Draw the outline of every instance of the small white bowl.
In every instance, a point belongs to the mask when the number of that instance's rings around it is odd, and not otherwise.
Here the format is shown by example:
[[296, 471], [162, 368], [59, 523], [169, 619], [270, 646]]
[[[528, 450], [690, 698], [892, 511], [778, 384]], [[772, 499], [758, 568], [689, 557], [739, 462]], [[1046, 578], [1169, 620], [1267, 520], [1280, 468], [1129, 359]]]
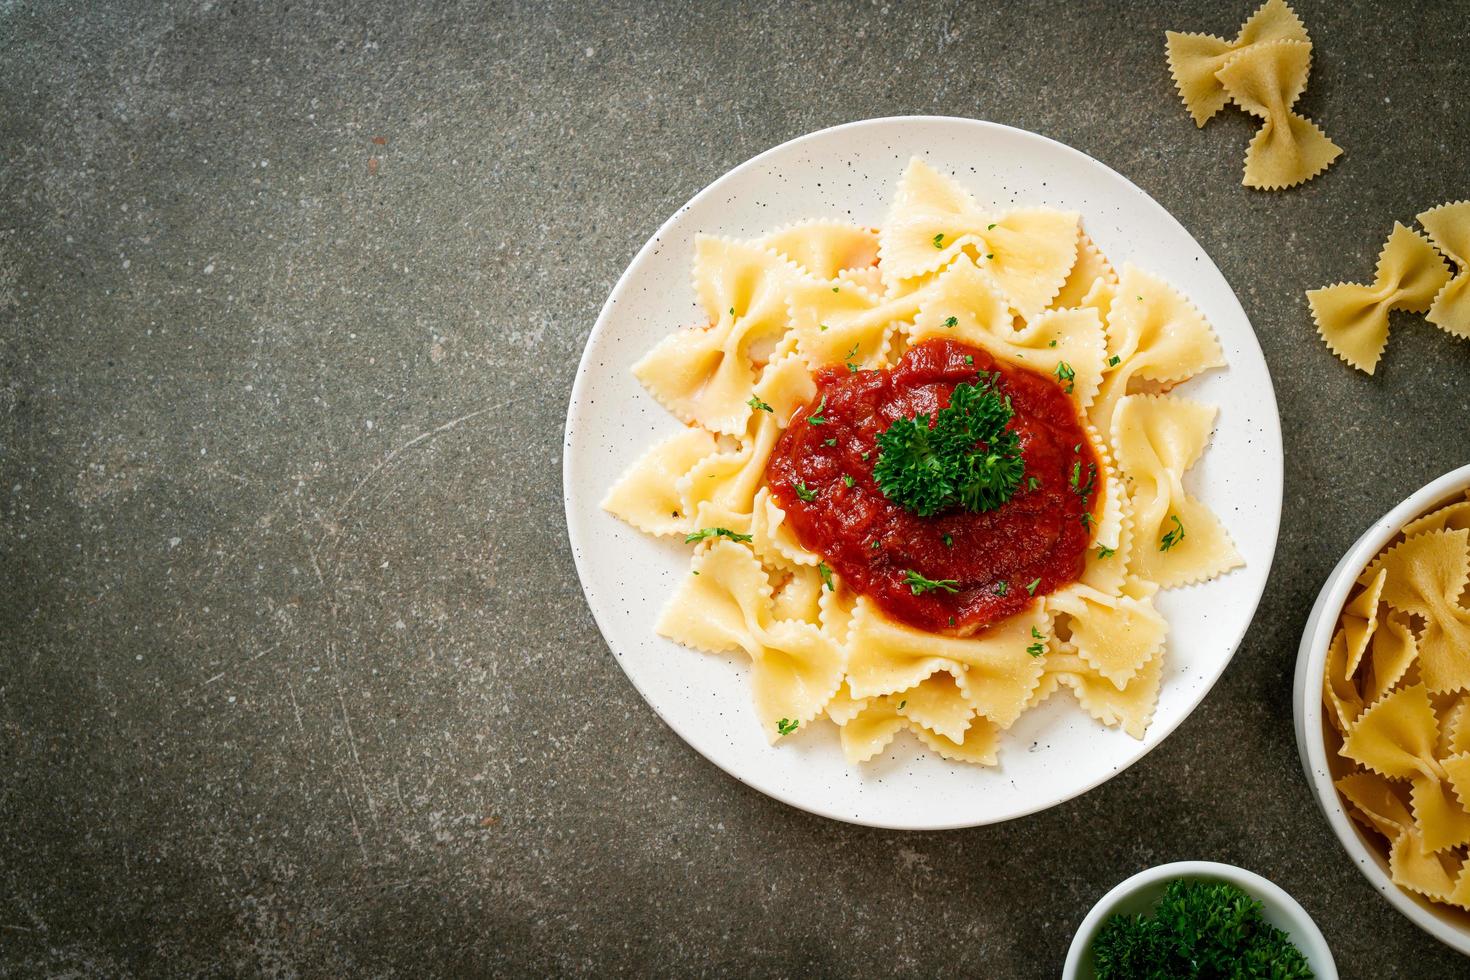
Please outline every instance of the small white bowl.
[[1263, 919], [1289, 935], [1294, 945], [1306, 958], [1317, 980], [1337, 980], [1338, 974], [1333, 957], [1320, 931], [1301, 905], [1277, 885], [1262, 876], [1235, 866], [1207, 861], [1185, 861], [1149, 868], [1123, 881], [1103, 896], [1084, 919], [1073, 938], [1063, 970], [1063, 980], [1094, 980], [1096, 974], [1091, 951], [1092, 943], [1106, 919], [1114, 913], [1145, 914], [1151, 912], [1170, 881], [1180, 878], [1229, 882], [1263, 903]]
[[1368, 528], [1333, 569], [1317, 598], [1302, 635], [1294, 682], [1294, 710], [1297, 746], [1312, 792], [1338, 839], [1365, 877], [1392, 905], [1423, 930], [1462, 953], [1470, 954], [1470, 915], [1452, 907], [1432, 903], [1398, 887], [1390, 879], [1385, 846], [1376, 836], [1364, 832], [1348, 815], [1336, 789], [1325, 740], [1321, 684], [1327, 652], [1342, 607], [1360, 571], [1408, 522], [1439, 505], [1460, 497], [1470, 485], [1470, 464], [1449, 472], [1421, 488]]

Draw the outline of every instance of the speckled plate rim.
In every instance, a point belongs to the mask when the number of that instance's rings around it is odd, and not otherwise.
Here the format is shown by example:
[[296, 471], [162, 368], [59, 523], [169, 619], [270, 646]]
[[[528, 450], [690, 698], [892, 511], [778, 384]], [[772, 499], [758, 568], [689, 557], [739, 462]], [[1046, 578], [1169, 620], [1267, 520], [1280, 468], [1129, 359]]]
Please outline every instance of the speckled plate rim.
[[1433, 904], [1400, 888], [1391, 880], [1384, 857], [1370, 847], [1341, 802], [1329, 766], [1324, 739], [1320, 680], [1337, 617], [1359, 572], [1409, 521], [1470, 489], [1470, 464], [1446, 473], [1417, 490], [1367, 528], [1327, 576], [1303, 629], [1294, 676], [1294, 725], [1300, 761], [1313, 796], [1340, 844], [1379, 894], [1420, 929], [1461, 953], [1470, 956], [1470, 928], [1454, 921], [1465, 916], [1455, 910]]
[[[1283, 466], [1280, 422], [1273, 384], [1259, 342], [1237, 297], [1218, 267], [1183, 225], [1158, 202], [1119, 173], [1077, 149], [1030, 131], [982, 120], [943, 116], [895, 116], [860, 120], [812, 132], [773, 147], [728, 171], [676, 210], [643, 245], [615, 285], [590, 332], [573, 385], [563, 437], [563, 489], [569, 541], [584, 594], [601, 634], [632, 684], [663, 722], [698, 752], [735, 779], [775, 799], [814, 814], [854, 824], [901, 830], [947, 830], [994, 824], [1030, 815], [1086, 793], [1134, 764], [1171, 734], [1208, 694], [1235, 654], [1258, 609], [1275, 555], [1282, 503]], [[753, 766], [727, 764], [702, 746], [700, 734], [677, 722], [639, 680], [624, 653], [623, 642], [590, 588], [587, 550], [593, 539], [580, 514], [576, 486], [582, 468], [574, 451], [579, 429], [579, 408], [587, 403], [586, 393], [600, 339], [613, 320], [616, 306], [632, 288], [638, 270], [691, 209], [722, 193], [749, 170], [805, 144], [839, 135], [850, 136], [865, 128], [913, 123], [973, 126], [977, 140], [998, 132], [1035, 142], [1043, 153], [1058, 154], [1089, 165], [1102, 180], [1116, 182], [1135, 205], [1152, 210], [1203, 258], [1202, 275], [1217, 277], [1228, 299], [1226, 314], [1245, 326], [1238, 340], [1241, 353], [1258, 363], [1265, 383], [1260, 434], [1267, 443], [1268, 471], [1261, 475], [1274, 491], [1252, 509], [1264, 508], [1265, 532], [1261, 537], [1266, 564], [1251, 574], [1256, 584], [1235, 625], [1215, 638], [1223, 652], [1207, 670], [1190, 703], [1172, 719], [1154, 719], [1144, 740], [1124, 759], [1057, 794], [1000, 814], [936, 817], [930, 812], [912, 812], [901, 819], [875, 818], [839, 809], [827, 800], [804, 798], [775, 785]]]

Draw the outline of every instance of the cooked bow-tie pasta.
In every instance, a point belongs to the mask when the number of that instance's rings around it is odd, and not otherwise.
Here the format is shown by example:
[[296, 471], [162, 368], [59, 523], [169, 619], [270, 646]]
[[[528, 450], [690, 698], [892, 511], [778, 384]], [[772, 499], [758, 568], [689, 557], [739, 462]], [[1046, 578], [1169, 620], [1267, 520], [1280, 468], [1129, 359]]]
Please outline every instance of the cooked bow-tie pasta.
[[845, 754], [854, 764], [874, 758], [903, 732], [945, 760], [996, 765], [1003, 733], [1024, 712], [1065, 686], [1092, 717], [1142, 739], [1161, 690], [1168, 624], [1153, 603], [1159, 588], [1203, 580], [1241, 563], [1222, 525], [1181, 483], [1211, 437], [1214, 409], [1164, 392], [1225, 361], [1214, 331], [1188, 300], [1164, 282], [1128, 265], [1120, 277], [1074, 213], [1032, 207], [1005, 211], [983, 204], [957, 182], [916, 159], [909, 165], [881, 228], [823, 220], [800, 222], [748, 241], [701, 236], [695, 249], [694, 284], [704, 321], [669, 336], [637, 364], [634, 374], [687, 427], [655, 445], [611, 487], [603, 507], [641, 530], [689, 544], [694, 560], [658, 622], [658, 632], [694, 649], [749, 657], [756, 717], [766, 738], [776, 744], [825, 719], [839, 726]]

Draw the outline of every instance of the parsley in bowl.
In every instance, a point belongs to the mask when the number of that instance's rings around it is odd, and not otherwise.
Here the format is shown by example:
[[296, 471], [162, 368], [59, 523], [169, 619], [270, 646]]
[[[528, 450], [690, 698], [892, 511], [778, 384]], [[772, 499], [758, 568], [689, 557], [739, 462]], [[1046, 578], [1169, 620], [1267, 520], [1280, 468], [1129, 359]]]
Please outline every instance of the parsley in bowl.
[[1283, 980], [1336, 980], [1337, 974], [1331, 953], [1317, 928], [1299, 904], [1273, 883], [1244, 869], [1208, 862], [1181, 862], [1146, 870], [1115, 887], [1087, 915], [1073, 940], [1062, 976], [1068, 980], [1157, 980], [1229, 978]]

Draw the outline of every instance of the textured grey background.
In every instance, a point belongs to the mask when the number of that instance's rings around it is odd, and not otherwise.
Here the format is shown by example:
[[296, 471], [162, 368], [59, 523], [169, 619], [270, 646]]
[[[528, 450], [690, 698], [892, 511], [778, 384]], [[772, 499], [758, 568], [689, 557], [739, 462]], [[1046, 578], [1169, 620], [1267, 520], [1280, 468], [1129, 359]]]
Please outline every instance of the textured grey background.
[[[1348, 152], [1327, 175], [1294, 192], [1262, 195], [1238, 185], [1249, 122], [1233, 110], [1197, 132], [1173, 93], [1161, 52], [1165, 28], [1234, 32], [1248, 4], [907, 4], [804, 7], [358, 3], [0, 3], [0, 974], [693, 973], [1055, 976], [1078, 920], [1111, 884], [1148, 864], [1193, 857], [1238, 862], [1279, 880], [1319, 920], [1347, 977], [1466, 975], [1466, 963], [1390, 911], [1343, 856], [1309, 797], [1290, 732], [1290, 674], [1305, 613], [1326, 571], [1367, 522], [1431, 477], [1470, 458], [1466, 403], [1470, 348], [1405, 315], [1373, 380], [1343, 368], [1314, 337], [1301, 291], [1333, 280], [1366, 277], [1392, 221], [1470, 192], [1464, 79], [1470, 5], [1421, 2], [1386, 20], [1370, 6], [1300, 0], [1318, 49], [1303, 108]], [[908, 835], [831, 824], [761, 797], [708, 765], [661, 725], [623, 677], [585, 610], [563, 530], [559, 433], [579, 352], [602, 300], [639, 245], [679, 204], [730, 167], [783, 139], [854, 118], [912, 112], [979, 116], [1052, 135], [1112, 165], [1163, 202], [1212, 253], [1251, 315], [1273, 372], [1285, 427], [1286, 495], [1280, 550], [1264, 604], [1232, 667], [1192, 719], [1145, 760], [1095, 792], [1026, 820], [966, 832]]]

